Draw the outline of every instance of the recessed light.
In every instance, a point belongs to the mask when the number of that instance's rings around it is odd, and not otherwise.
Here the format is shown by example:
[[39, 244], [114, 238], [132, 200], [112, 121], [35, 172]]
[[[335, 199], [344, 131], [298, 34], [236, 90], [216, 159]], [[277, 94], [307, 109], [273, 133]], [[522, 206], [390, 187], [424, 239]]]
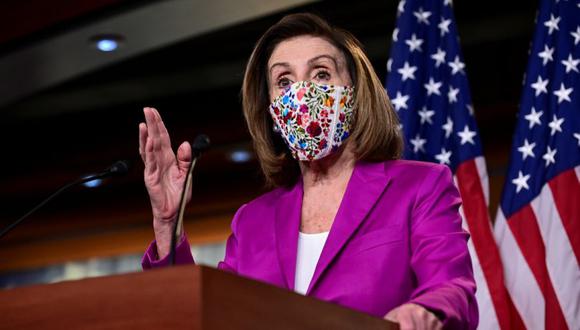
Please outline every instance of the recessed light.
[[236, 150], [230, 153], [230, 158], [233, 162], [238, 163], [242, 163], [247, 162], [252, 158], [252, 154], [246, 150]]
[[119, 48], [124, 41], [123, 37], [119, 35], [109, 34], [105, 34], [101, 35], [98, 35], [91, 38], [91, 44], [98, 50], [102, 52], [113, 52]]

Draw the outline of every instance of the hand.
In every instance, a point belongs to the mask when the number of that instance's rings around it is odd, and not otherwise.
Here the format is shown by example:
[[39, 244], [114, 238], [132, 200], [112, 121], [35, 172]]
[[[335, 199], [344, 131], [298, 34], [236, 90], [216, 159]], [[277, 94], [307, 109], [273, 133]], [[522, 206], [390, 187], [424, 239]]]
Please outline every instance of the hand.
[[[192, 159], [192, 150], [188, 142], [184, 142], [179, 146], [176, 157], [172, 149], [169, 135], [157, 110], [153, 108], [145, 107], [144, 112], [146, 123], [139, 123], [139, 152], [145, 165], [144, 176], [145, 185], [149, 194], [153, 215], [155, 235], [159, 259], [165, 257], [169, 252], [173, 225], [177, 215], [180, 198], [189, 165]], [[188, 191], [187, 201], [191, 200], [191, 191]]]
[[442, 329], [442, 322], [432, 313], [420, 305], [410, 303], [404, 304], [390, 311], [383, 319], [399, 323], [400, 329], [403, 330], [419, 329], [438, 330]]

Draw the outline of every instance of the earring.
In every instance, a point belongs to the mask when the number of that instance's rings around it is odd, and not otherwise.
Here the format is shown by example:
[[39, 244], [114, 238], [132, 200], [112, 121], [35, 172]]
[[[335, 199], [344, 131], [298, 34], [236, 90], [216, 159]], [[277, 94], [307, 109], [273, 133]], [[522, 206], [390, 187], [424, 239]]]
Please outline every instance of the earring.
[[281, 133], [281, 130], [279, 126], [275, 123], [273, 123], [273, 125], [272, 129], [274, 133], [279, 134]]

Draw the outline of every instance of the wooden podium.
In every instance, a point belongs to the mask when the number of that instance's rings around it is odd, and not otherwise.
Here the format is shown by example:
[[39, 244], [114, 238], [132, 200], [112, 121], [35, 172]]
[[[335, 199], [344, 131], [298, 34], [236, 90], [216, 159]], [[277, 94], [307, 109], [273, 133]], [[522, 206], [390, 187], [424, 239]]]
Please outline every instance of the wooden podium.
[[25, 287], [0, 292], [0, 329], [240, 329], [399, 329], [396, 324], [342, 307], [299, 295], [282, 289], [206, 267], [188, 265], [136, 273]]

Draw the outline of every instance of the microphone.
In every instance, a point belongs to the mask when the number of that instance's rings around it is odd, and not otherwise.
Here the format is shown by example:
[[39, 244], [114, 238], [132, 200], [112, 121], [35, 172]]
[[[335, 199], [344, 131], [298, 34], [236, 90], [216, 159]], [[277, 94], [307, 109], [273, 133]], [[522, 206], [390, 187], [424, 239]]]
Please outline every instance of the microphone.
[[121, 160], [116, 162], [102, 172], [84, 177], [78, 179], [63, 186], [56, 191], [47, 198], [40, 203], [17, 220], [12, 223], [3, 229], [0, 233], [0, 239], [31, 215], [51, 200], [62, 193], [64, 191], [74, 186], [98, 179], [101, 179], [106, 177], [123, 175], [127, 173], [129, 169], [130, 165], [129, 161], [125, 160]]
[[186, 203], [185, 202], [187, 193], [191, 188], [191, 181], [192, 173], [198, 158], [210, 147], [210, 140], [208, 136], [204, 134], [199, 134], [194, 140], [192, 144], [192, 155], [193, 157], [186, 176], [181, 194], [178, 212], [178, 216], [174, 224], [171, 241], [170, 254], [169, 254], [171, 265], [175, 265], [175, 252], [178, 238], [181, 237], [181, 233], [183, 226], [183, 220]]

